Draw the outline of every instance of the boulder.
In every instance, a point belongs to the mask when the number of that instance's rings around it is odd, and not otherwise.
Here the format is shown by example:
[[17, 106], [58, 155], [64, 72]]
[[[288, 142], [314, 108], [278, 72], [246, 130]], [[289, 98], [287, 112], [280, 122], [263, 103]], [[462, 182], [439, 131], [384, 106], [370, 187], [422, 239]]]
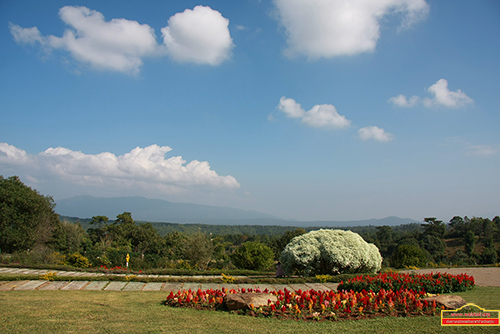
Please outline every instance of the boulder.
[[277, 297], [275, 295], [267, 293], [236, 293], [232, 294], [227, 294], [224, 298], [224, 302], [229, 310], [241, 310], [250, 309], [250, 304], [253, 304], [253, 307], [256, 308], [263, 305], [268, 305], [268, 300], [271, 300], [273, 303], [277, 301]]
[[430, 303], [431, 303], [435, 300], [438, 307], [443, 306], [447, 309], [457, 309], [467, 304], [467, 303], [463, 298], [459, 296], [447, 295], [441, 295], [437, 296], [429, 297], [421, 299], [421, 301], [426, 301]]

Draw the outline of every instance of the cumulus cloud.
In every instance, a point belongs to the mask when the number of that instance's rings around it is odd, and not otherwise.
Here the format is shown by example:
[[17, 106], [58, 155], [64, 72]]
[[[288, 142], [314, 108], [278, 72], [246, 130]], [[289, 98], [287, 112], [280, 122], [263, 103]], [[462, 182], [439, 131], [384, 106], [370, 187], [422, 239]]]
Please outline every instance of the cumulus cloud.
[[400, 28], [407, 28], [426, 16], [429, 8], [425, 0], [358, 0], [354, 1], [346, 0], [274, 0], [277, 9], [279, 21], [286, 30], [288, 47], [284, 53], [289, 56], [304, 55], [312, 59], [323, 58], [329, 58], [344, 55], [353, 55], [366, 52], [373, 52], [380, 36], [380, 22], [385, 16], [392, 15], [399, 15], [402, 19]]
[[395, 97], [390, 97], [389, 102], [399, 107], [404, 107], [406, 108], [415, 106], [420, 102], [420, 98], [417, 96], [413, 96], [409, 99], [404, 95], [401, 94]]
[[241, 187], [233, 176], [220, 176], [211, 168], [208, 162], [195, 160], [188, 163], [180, 156], [166, 158], [165, 155], [173, 149], [167, 146], [152, 145], [144, 148], [138, 147], [125, 154], [118, 156], [109, 152], [105, 152], [97, 154], [87, 154], [61, 147], [51, 148], [35, 155], [31, 155], [20, 149], [5, 143], [0, 143], [0, 166], [6, 168], [13, 168], [24, 171], [27, 177], [42, 182], [49, 179], [70, 184], [104, 188], [113, 187], [118, 191], [125, 188], [136, 187], [143, 189], [153, 189], [166, 193], [186, 190], [190, 188], [203, 187], [210, 189], [232, 189]]
[[417, 105], [421, 102], [427, 108], [435, 107], [454, 108], [462, 108], [474, 103], [473, 99], [468, 96], [462, 91], [459, 89], [456, 91], [450, 91], [448, 87], [448, 81], [445, 79], [440, 79], [426, 90], [434, 97], [430, 97], [421, 98], [417, 96], [413, 96], [408, 100], [406, 96], [401, 94], [395, 97], [392, 97], [387, 101], [399, 107], [412, 107]]
[[280, 101], [277, 108], [284, 113], [290, 118], [299, 118], [305, 124], [312, 127], [321, 128], [330, 128], [337, 129], [349, 127], [352, 122], [344, 116], [339, 114], [334, 106], [328, 104], [316, 105], [308, 111], [304, 110], [301, 105], [291, 98], [281, 97]]
[[448, 81], [444, 79], [440, 79], [433, 85], [428, 88], [428, 91], [435, 97], [423, 99], [425, 100], [423, 102], [426, 107], [440, 106], [448, 108], [461, 108], [473, 103], [472, 99], [459, 89], [456, 91], [450, 91], [448, 88]]
[[379, 128], [375, 126], [367, 126], [369, 127], [364, 127], [359, 129], [358, 131], [359, 135], [362, 140], [373, 140], [383, 142], [387, 142], [393, 140], [394, 136], [392, 134], [388, 133], [383, 129]]
[[61, 37], [51, 35], [43, 36], [37, 27], [24, 28], [12, 23], [8, 26], [15, 41], [19, 44], [39, 44], [45, 52], [59, 49], [68, 51], [74, 59], [94, 69], [115, 71], [133, 74], [137, 74], [143, 64], [143, 58], [164, 55], [167, 51], [174, 59], [201, 64], [217, 65], [230, 57], [230, 51], [233, 45], [228, 28], [228, 20], [222, 17], [220, 13], [208, 7], [197, 6], [194, 10], [176, 14], [169, 19], [169, 25], [162, 29], [165, 45], [159, 45], [153, 28], [146, 24], [141, 24], [136, 21], [119, 18], [106, 21], [102, 13], [85, 7], [65, 6], [58, 11], [60, 17], [68, 26]]
[[45, 39], [41, 34], [37, 27], [23, 28], [19, 26], [9, 22], [9, 28], [12, 35], [16, 43], [21, 44], [30, 44], [32, 45], [37, 43], [44, 44], [48, 42]]
[[204, 64], [217, 65], [231, 57], [231, 51], [233, 47], [232, 39], [228, 28], [229, 20], [223, 17], [220, 12], [205, 6], [196, 6], [193, 10], [187, 9], [183, 13], [178, 13], [171, 17], [168, 22], [168, 26], [161, 29], [163, 36], [165, 46], [166, 45], [168, 52], [174, 60], [184, 62], [192, 62], [200, 64]]
[[7, 164], [16, 166], [19, 165], [24, 165], [28, 164], [32, 162], [25, 151], [17, 148], [13, 146], [6, 143], [0, 143], [0, 164]]
[[38, 41], [46, 49], [62, 49], [67, 51], [80, 62], [88, 65], [93, 68], [101, 70], [110, 70], [131, 73], [137, 73], [143, 63], [142, 58], [153, 55], [158, 51], [158, 47], [153, 29], [146, 24], [140, 24], [136, 21], [121, 19], [113, 19], [107, 22], [102, 13], [85, 7], [64, 6], [59, 12], [60, 18], [70, 27], [64, 31], [63, 37], [49, 36], [42, 36], [37, 27], [29, 28], [23, 28], [17, 25], [11, 24], [10, 29], [16, 42], [33, 44]]

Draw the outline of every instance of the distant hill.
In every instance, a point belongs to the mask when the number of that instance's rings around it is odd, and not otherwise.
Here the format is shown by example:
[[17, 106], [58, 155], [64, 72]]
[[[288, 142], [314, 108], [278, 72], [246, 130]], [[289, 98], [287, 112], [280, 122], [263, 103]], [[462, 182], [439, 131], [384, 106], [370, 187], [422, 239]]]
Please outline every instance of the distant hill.
[[57, 200], [55, 211], [61, 216], [85, 218], [100, 215], [106, 216], [112, 220], [119, 214], [131, 211], [133, 219], [137, 221], [178, 223], [183, 224], [228, 225], [250, 225], [273, 226], [306, 227], [330, 227], [379, 226], [395, 226], [418, 222], [409, 218], [389, 217], [381, 219], [375, 219], [351, 221], [303, 221], [287, 220], [264, 213], [225, 207], [210, 206], [187, 203], [178, 203], [155, 199], [149, 199], [142, 197], [123, 197], [105, 198], [89, 196], [79, 196], [66, 199]]
[[111, 219], [124, 212], [131, 212], [134, 220], [157, 222], [196, 223], [212, 222], [253, 219], [279, 219], [277, 217], [255, 211], [250, 211], [232, 208], [202, 205], [187, 203], [178, 203], [155, 199], [149, 199], [142, 197], [121, 197], [105, 198], [89, 196], [78, 196], [72, 198], [57, 200], [55, 211], [62, 216], [89, 218], [100, 215], [106, 216]]

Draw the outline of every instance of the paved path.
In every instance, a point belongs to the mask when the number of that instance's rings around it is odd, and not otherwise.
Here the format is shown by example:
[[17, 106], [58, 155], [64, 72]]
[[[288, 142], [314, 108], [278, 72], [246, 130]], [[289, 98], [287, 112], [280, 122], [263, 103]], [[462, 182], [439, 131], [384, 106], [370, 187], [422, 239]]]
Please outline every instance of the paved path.
[[[88, 291], [141, 291], [148, 292], [161, 291], [166, 292], [183, 290], [212, 289], [235, 289], [248, 288], [274, 291], [286, 289], [291, 291], [315, 289], [324, 291], [337, 290], [338, 283], [330, 283], [280, 284], [231, 284], [180, 282], [153, 282], [101, 281], [83, 280], [69, 281], [23, 280], [21, 281], [0, 281], [0, 291], [43, 290], [68, 290], [73, 291], [77, 290]], [[457, 274], [466, 273], [475, 277], [476, 286], [487, 286], [500, 287], [500, 267], [488, 267], [486, 268], [440, 268], [400, 271], [403, 272], [411, 272], [424, 273], [437, 272], [453, 274]], [[26, 269], [14, 268], [0, 268], [0, 274], [4, 273], [23, 274], [41, 275], [49, 272], [56, 272], [57, 275], [62, 276], [96, 277], [106, 275], [101, 273], [69, 272], [59, 271]], [[138, 277], [173, 277], [168, 275], [138, 275]], [[196, 278], [220, 278], [220, 276], [196, 276]], [[177, 276], [180, 278], [193, 278], [189, 276]], [[126, 276], [123, 273], [119, 276]]]
[[[181, 282], [151, 282], [103, 281], [81, 280], [81, 277], [97, 277], [107, 275], [102, 273], [72, 272], [52, 270], [43, 270], [16, 268], [0, 268], [0, 274], [4, 273], [19, 274], [42, 275], [52, 271], [59, 276], [69, 276], [80, 277], [79, 281], [57, 281], [35, 280], [11, 281], [0, 281], [0, 291], [41, 290], [63, 290], [102, 291], [162, 291], [166, 292], [183, 290], [212, 289], [250, 289], [248, 288], [275, 291], [286, 288], [291, 291], [316, 289], [325, 291], [336, 290], [338, 284], [334, 283], [324, 283], [326, 284], [312, 283], [287, 285], [279, 284], [239, 284], [205, 283]], [[197, 278], [220, 279], [221, 275], [199, 276], [182, 276], [160, 275], [137, 275], [137, 277], [152, 277], [167, 278], [176, 277], [182, 279]], [[236, 278], [243, 278], [246, 276], [233, 276]], [[125, 276], [125, 274], [118, 274], [117, 276]]]
[[175, 283], [169, 282], [150, 282], [146, 283], [142, 282], [108, 281], [55, 281], [33, 280], [27, 280], [23, 281], [0, 281], [0, 291], [43, 290], [63, 290], [73, 291], [77, 290], [86, 291], [144, 291], [156, 292], [161, 291], [166, 292], [184, 290], [195, 290], [200, 289], [204, 290], [211, 289], [220, 289], [224, 288], [228, 289], [255, 289], [260, 288], [263, 292], [266, 288], [269, 291], [275, 291], [286, 288], [291, 291], [312, 289], [325, 291], [336, 290], [338, 284], [332, 283], [321, 284], [317, 283], [293, 284], [293, 288], [291, 285], [255, 284], [245, 284], [187, 283], [179, 282]]

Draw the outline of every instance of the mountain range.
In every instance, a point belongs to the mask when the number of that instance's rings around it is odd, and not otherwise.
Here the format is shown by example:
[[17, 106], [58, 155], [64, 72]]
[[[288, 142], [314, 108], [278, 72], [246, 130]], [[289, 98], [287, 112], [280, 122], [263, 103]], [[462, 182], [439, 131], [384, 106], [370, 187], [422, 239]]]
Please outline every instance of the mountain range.
[[259, 212], [226, 207], [212, 206], [189, 203], [179, 203], [156, 199], [149, 199], [142, 197], [119, 197], [107, 198], [90, 196], [86, 195], [57, 200], [55, 211], [62, 216], [89, 218], [100, 215], [105, 216], [112, 220], [119, 214], [130, 211], [134, 220], [139, 221], [181, 223], [192, 223], [218, 225], [273, 225], [307, 227], [313, 226], [330, 227], [369, 226], [380, 226], [384, 225], [393, 226], [417, 222], [419, 221], [410, 218], [388, 217], [380, 219], [374, 219], [350, 221], [303, 221], [289, 220]]

